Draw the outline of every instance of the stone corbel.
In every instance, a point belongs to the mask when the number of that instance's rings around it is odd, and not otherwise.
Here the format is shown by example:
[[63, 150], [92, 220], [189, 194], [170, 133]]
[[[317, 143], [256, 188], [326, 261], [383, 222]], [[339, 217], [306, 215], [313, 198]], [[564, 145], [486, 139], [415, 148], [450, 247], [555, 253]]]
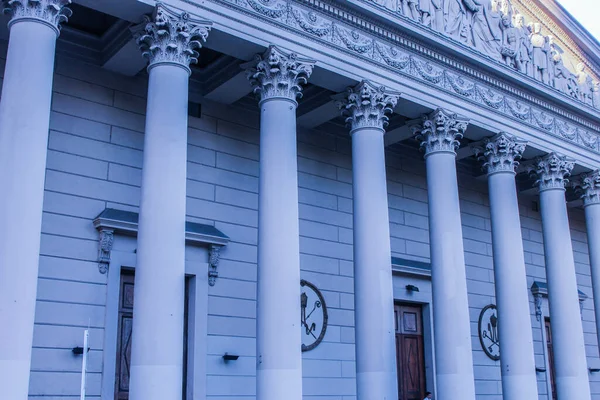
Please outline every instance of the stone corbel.
[[543, 296], [541, 293], [537, 293], [533, 295], [535, 296], [534, 297], [535, 313], [537, 321], [540, 321], [543, 314], [542, 309], [543, 300]]
[[218, 277], [218, 267], [220, 259], [220, 251], [222, 246], [216, 245], [211, 245], [209, 252], [209, 262], [208, 281], [210, 286], [214, 286]]
[[111, 256], [111, 251], [113, 246], [114, 238], [114, 229], [99, 229], [99, 241], [98, 264], [99, 273], [106, 274], [109, 267]]

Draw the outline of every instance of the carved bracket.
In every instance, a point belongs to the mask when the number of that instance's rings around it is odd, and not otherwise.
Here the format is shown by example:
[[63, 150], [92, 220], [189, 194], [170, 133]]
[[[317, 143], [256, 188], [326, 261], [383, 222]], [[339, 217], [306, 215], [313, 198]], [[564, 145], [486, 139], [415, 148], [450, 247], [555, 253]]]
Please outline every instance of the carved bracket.
[[220, 251], [222, 246], [215, 245], [211, 245], [209, 252], [209, 262], [208, 281], [210, 286], [214, 286], [218, 277], [218, 267], [220, 259]]
[[537, 321], [540, 321], [543, 313], [542, 312], [542, 308], [543, 300], [542, 302], [543, 297], [541, 293], [536, 293], [538, 294], [534, 294], [535, 312], [536, 317]]
[[98, 264], [99, 273], [106, 274], [109, 267], [114, 239], [114, 230], [110, 229], [101, 229], [99, 232], [99, 241]]

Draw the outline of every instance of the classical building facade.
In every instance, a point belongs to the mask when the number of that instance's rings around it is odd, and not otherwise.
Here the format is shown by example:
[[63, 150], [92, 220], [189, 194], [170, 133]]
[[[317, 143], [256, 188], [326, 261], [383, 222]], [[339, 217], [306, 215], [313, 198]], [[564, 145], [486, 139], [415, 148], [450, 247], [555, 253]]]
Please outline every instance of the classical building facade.
[[0, 398], [10, 400], [80, 398], [110, 400], [393, 400], [421, 400], [430, 391], [436, 400], [600, 399], [600, 171], [600, 44], [553, 0], [73, 0], [6, 0], [1, 43], [0, 171]]

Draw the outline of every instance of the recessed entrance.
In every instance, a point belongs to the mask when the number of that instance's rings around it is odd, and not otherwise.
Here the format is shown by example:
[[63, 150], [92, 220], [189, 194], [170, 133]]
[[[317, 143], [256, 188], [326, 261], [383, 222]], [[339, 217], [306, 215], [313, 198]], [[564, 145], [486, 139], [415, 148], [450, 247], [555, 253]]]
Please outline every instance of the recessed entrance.
[[548, 360], [549, 374], [552, 391], [552, 400], [557, 400], [556, 387], [555, 373], [554, 368], [554, 360], [552, 339], [552, 335], [550, 322], [550, 318], [545, 318], [546, 341], [547, 341]]
[[398, 400], [422, 400], [425, 394], [426, 386], [424, 355], [423, 325], [422, 316], [422, 307], [419, 305], [399, 303], [395, 305], [396, 354], [397, 358], [398, 380], [399, 393]]

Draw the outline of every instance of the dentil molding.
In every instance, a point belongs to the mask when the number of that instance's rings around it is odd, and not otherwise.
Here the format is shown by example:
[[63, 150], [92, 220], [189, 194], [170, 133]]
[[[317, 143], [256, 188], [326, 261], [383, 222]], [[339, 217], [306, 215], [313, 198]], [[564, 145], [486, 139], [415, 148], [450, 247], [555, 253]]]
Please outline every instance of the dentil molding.
[[186, 69], [191, 75], [190, 64], [197, 63], [199, 54], [197, 51], [207, 39], [212, 23], [191, 17], [188, 13], [175, 10], [161, 3], [157, 3], [153, 20], [146, 16], [145, 21], [131, 29], [142, 53], [149, 61], [149, 68], [162, 64], [176, 64]]
[[[209, 0], [244, 14], [248, 17], [264, 21], [333, 49], [351, 54], [356, 57], [397, 74], [416, 80], [437, 90], [448, 93], [520, 123], [536, 129], [543, 135], [548, 135], [593, 152], [600, 154], [600, 127], [586, 120], [548, 102], [498, 78], [493, 74], [476, 69], [456, 59], [444, 55], [402, 32], [361, 16], [355, 11], [321, 0]], [[195, 7], [208, 7], [205, 2], [201, 4], [196, 0], [179, 0]], [[581, 109], [591, 113], [598, 113], [592, 107], [579, 103]], [[557, 96], [562, 96], [559, 91], [555, 90]]]
[[574, 160], [563, 155], [555, 153], [551, 153], [545, 156], [537, 158], [534, 165], [530, 171], [536, 174], [538, 178], [536, 182], [540, 192], [545, 190], [556, 189], [564, 190], [575, 164]]
[[389, 90], [382, 86], [376, 86], [367, 81], [363, 81], [353, 88], [348, 88], [347, 93], [342, 100], [338, 101], [338, 106], [346, 118], [346, 122], [352, 131], [363, 128], [372, 128], [384, 130], [388, 123], [388, 117], [386, 114], [391, 113], [396, 106], [400, 93]]
[[68, 21], [68, 18], [72, 15], [72, 11], [67, 6], [71, 4], [71, 0], [3, 0], [4, 9], [2, 10], [6, 14], [11, 14], [12, 17], [9, 23], [9, 27], [14, 23], [21, 20], [36, 20], [51, 26], [56, 32], [58, 36], [61, 24]]
[[242, 68], [246, 70], [248, 78], [253, 87], [253, 93], [259, 97], [261, 102], [267, 100], [275, 98], [283, 98], [296, 102], [296, 99], [302, 96], [302, 85], [306, 84], [312, 72], [315, 61], [302, 58], [294, 53], [287, 53], [274, 46], [270, 46], [264, 54], [257, 54], [253, 60], [247, 63], [242, 64]]
[[509, 172], [514, 174], [516, 167], [520, 164], [517, 160], [521, 158], [528, 142], [503, 132], [484, 140], [484, 148], [476, 148], [474, 152], [483, 154], [479, 158], [483, 162], [483, 168], [490, 175], [499, 172]]
[[420, 124], [413, 125], [412, 129], [415, 134], [417, 139], [421, 142], [421, 148], [425, 150], [425, 157], [435, 153], [448, 152], [455, 154], [460, 144], [459, 140], [463, 137], [465, 131], [468, 125], [468, 120], [455, 114], [440, 108], [427, 115], [423, 116]]

